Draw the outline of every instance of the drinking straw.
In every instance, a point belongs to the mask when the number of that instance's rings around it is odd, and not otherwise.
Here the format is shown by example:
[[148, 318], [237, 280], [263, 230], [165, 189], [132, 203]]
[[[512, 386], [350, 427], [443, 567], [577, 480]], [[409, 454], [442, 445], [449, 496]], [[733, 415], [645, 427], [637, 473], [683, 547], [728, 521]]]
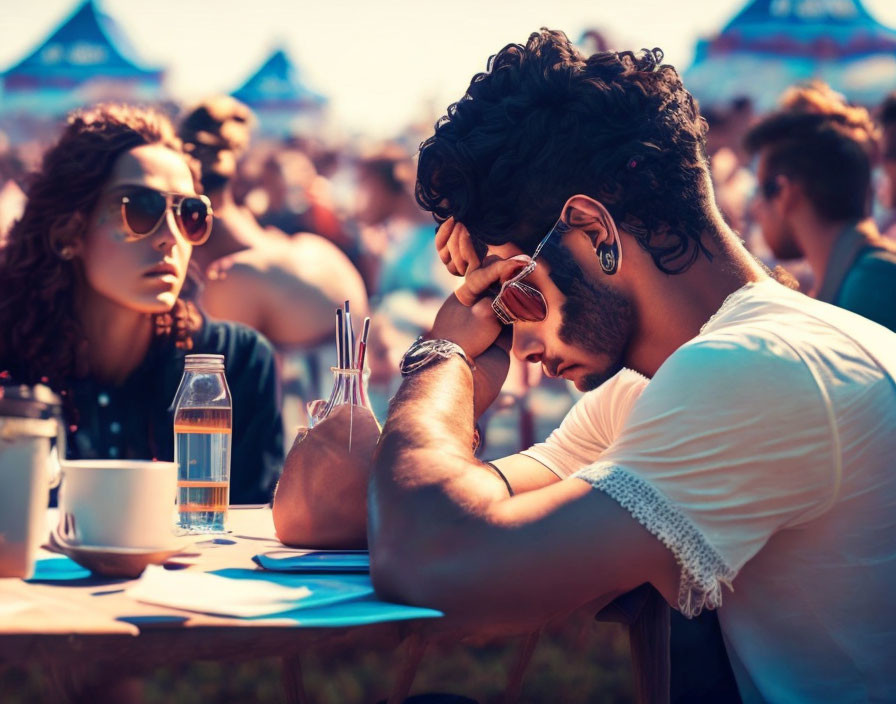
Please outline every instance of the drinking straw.
[[346, 359], [347, 361], [346, 368], [351, 368], [355, 355], [354, 336], [351, 318], [350, 307], [350, 303], [347, 299], [344, 303], [344, 315], [346, 323]]
[[[343, 307], [345, 323], [344, 334], [344, 339], [345, 369], [350, 369], [352, 364], [354, 353], [354, 342], [352, 328], [350, 308], [350, 302], [346, 300]], [[347, 381], [348, 385], [348, 398], [350, 421], [349, 428], [348, 451], [351, 452], [353, 436], [353, 415], [355, 380], [350, 377]]]
[[366, 354], [366, 349], [370, 326], [370, 318], [366, 316], [363, 322], [361, 337], [358, 348], [357, 363], [357, 368], [363, 373]]
[[367, 342], [370, 328], [370, 317], [365, 317], [362, 328], [362, 332], [358, 347], [357, 366], [359, 372], [358, 385], [359, 396], [363, 405], [367, 405], [366, 393], [363, 381], [364, 367], [366, 355]]
[[337, 351], [337, 367], [344, 368], [344, 351], [343, 347], [344, 333], [343, 309], [336, 309], [337, 327], [337, 333], [336, 337]]

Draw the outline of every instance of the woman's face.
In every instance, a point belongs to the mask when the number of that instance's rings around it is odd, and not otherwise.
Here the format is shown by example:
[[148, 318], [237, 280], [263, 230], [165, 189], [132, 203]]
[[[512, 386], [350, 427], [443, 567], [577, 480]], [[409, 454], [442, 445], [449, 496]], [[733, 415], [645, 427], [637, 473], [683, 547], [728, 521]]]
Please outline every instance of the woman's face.
[[122, 220], [121, 198], [131, 187], [138, 186], [168, 193], [196, 196], [191, 172], [180, 154], [164, 146], [156, 144], [136, 147], [120, 156], [109, 180], [103, 188], [96, 209], [90, 219], [80, 253], [87, 285], [95, 293], [126, 308], [142, 313], [152, 314], [168, 312], [174, 306], [183, 285], [192, 248], [178, 228], [171, 208], [167, 209], [164, 219], [153, 234], [137, 241], [128, 241]]

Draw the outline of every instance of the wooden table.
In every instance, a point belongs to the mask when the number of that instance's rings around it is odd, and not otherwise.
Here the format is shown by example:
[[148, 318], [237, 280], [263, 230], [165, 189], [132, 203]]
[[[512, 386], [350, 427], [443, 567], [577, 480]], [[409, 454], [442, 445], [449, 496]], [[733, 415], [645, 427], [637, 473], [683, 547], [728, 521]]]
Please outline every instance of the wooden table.
[[[75, 701], [87, 682], [87, 666], [115, 675], [144, 674], [159, 666], [201, 660], [251, 659], [275, 656], [282, 659], [284, 689], [289, 702], [310, 702], [302, 684], [300, 654], [312, 648], [346, 645], [355, 648], [387, 649], [401, 653], [388, 704], [396, 704], [406, 697], [427, 642], [450, 634], [453, 641], [465, 635], [437, 619], [420, 619], [335, 627], [308, 626], [293, 618], [269, 618], [250, 620], [213, 616], [144, 604], [133, 599], [125, 592], [134, 581], [90, 576], [70, 581], [25, 581], [18, 579], [0, 579], [0, 665], [41, 664], [49, 674], [56, 701]], [[270, 509], [258, 507], [232, 507], [228, 519], [229, 534], [218, 541], [202, 540], [172, 561], [188, 564], [184, 569], [206, 571], [224, 568], [256, 568], [252, 555], [282, 547], [275, 537]], [[534, 636], [523, 634], [518, 662], [511, 672], [509, 692], [515, 695], [535, 642]], [[38, 559], [55, 556], [43, 549]]]

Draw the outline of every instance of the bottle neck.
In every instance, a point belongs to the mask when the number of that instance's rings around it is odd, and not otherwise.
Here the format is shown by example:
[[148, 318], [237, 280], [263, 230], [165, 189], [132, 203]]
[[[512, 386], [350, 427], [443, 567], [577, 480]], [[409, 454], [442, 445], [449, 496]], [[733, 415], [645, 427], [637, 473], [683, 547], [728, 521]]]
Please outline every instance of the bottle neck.
[[188, 364], [185, 365], [184, 373], [188, 373], [192, 372], [199, 373], [225, 373], [225, 368], [223, 364], [219, 364], [215, 365], [211, 364]]

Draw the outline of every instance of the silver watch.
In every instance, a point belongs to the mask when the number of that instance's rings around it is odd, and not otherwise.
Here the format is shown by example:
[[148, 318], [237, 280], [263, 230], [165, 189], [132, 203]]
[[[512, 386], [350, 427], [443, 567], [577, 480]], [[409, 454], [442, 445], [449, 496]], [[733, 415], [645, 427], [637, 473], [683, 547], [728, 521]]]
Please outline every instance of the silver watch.
[[447, 339], [428, 339], [418, 338], [405, 353], [401, 360], [399, 367], [402, 376], [407, 376], [416, 372], [437, 360], [447, 359], [455, 355], [460, 356], [467, 364], [471, 370], [475, 370], [475, 366], [466, 354], [461, 346]]

